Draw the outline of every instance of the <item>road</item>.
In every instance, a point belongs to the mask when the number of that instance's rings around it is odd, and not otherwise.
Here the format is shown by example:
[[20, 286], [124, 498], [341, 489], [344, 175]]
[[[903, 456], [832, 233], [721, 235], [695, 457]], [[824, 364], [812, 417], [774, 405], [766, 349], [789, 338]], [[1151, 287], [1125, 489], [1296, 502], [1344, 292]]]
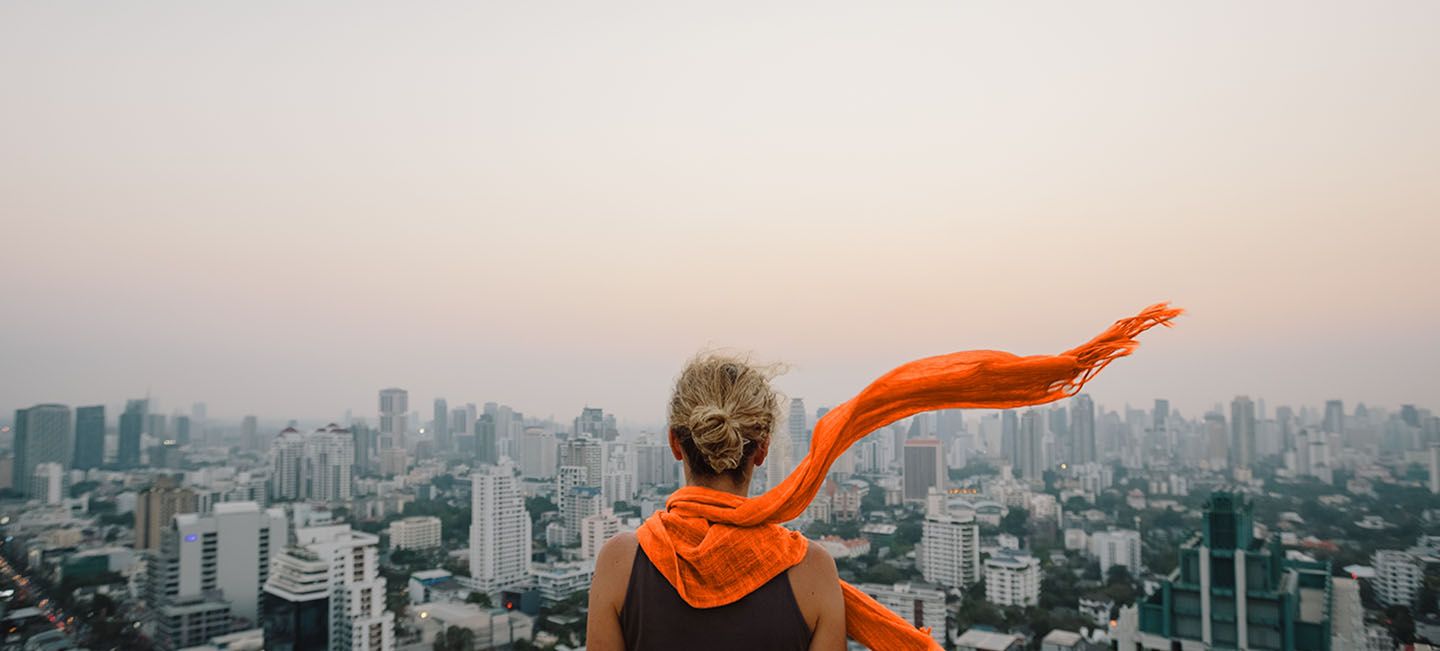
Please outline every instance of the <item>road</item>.
[[66, 611], [45, 593], [45, 589], [15, 569], [4, 557], [0, 555], [0, 583], [5, 585], [6, 589], [15, 591], [7, 597], [12, 604], [25, 604], [32, 605], [41, 611], [50, 624], [73, 644], [85, 637], [84, 627], [73, 614]]

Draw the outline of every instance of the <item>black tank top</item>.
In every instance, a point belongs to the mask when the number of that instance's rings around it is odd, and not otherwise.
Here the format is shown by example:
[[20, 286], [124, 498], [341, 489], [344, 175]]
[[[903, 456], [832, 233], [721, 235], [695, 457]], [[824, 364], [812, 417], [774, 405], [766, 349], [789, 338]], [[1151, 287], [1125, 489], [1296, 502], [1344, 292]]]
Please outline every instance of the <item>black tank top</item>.
[[684, 602], [675, 589], [638, 546], [619, 619], [627, 651], [684, 649], [697, 651], [745, 649], [792, 649], [802, 651], [808, 648], [811, 633], [797, 603], [786, 572], [781, 573], [759, 588], [735, 602], [714, 608], [697, 609]]

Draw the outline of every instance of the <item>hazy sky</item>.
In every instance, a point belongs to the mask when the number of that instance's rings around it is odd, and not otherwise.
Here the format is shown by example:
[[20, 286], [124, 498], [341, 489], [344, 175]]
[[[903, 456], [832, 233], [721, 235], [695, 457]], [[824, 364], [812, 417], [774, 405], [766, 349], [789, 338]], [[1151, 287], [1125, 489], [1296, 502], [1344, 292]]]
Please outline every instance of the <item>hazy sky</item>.
[[686, 357], [706, 345], [739, 347], [795, 366], [779, 385], [814, 406], [842, 401], [882, 371], [915, 357], [978, 347], [1040, 354], [1065, 349], [1149, 303], [1169, 299], [1191, 311], [1176, 329], [1150, 333], [1139, 356], [1108, 368], [1090, 392], [1109, 406], [1167, 397], [1188, 413], [1244, 392], [1280, 403], [1440, 404], [1440, 2], [976, 3], [957, 0], [895, 3], [829, 1], [808, 3], [568, 2], [4, 2], [0, 18], [0, 409], [42, 401], [114, 403], [152, 391], [165, 411], [204, 399], [215, 416], [332, 417], [348, 407], [372, 416], [379, 387], [404, 386], [422, 413], [437, 394], [456, 402], [502, 401], [528, 413], [570, 419], [588, 402], [630, 421], [659, 421], [668, 385]]

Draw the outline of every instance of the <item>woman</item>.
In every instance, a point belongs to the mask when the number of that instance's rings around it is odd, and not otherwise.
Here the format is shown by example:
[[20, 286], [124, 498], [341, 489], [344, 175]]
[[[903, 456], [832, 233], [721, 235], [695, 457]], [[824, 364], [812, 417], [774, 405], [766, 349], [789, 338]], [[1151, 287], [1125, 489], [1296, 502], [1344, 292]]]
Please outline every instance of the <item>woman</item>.
[[[612, 649], [845, 649], [844, 601], [834, 562], [822, 546], [809, 541], [803, 560], [738, 600], [716, 608], [700, 609], [689, 606], [640, 548], [634, 533], [622, 533], [606, 543], [598, 554], [590, 596], [587, 648], [596, 651]], [[669, 443], [675, 458], [682, 461], [687, 487], [698, 487], [746, 499], [754, 471], [765, 462], [774, 428], [781, 419], [782, 398], [770, 387], [770, 373], [738, 359], [712, 355], [691, 360], [677, 380], [669, 408]]]
[[[803, 513], [820, 488], [834, 461], [854, 442], [881, 427], [922, 411], [956, 408], [1005, 409], [1041, 404], [1072, 396], [1109, 363], [1137, 348], [1136, 335], [1156, 325], [1169, 325], [1182, 311], [1162, 303], [1119, 321], [1088, 342], [1058, 355], [1019, 356], [994, 350], [965, 351], [913, 361], [888, 372], [816, 423], [809, 451], [785, 480], [757, 498], [747, 498], [750, 473], [765, 459], [780, 400], [768, 385], [769, 373], [735, 359], [711, 356], [693, 360], [680, 375], [670, 406], [670, 444], [677, 459], [683, 459], [688, 485], [678, 490], [634, 533], [617, 536], [600, 551], [590, 597], [587, 646], [596, 651], [684, 648], [839, 648], [847, 636], [873, 649], [939, 649], [946, 633], [943, 622], [908, 621], [836, 576], [833, 562], [801, 534], [779, 526]], [[831, 628], [843, 616], [843, 637]], [[837, 582], [841, 604], [835, 605]]]

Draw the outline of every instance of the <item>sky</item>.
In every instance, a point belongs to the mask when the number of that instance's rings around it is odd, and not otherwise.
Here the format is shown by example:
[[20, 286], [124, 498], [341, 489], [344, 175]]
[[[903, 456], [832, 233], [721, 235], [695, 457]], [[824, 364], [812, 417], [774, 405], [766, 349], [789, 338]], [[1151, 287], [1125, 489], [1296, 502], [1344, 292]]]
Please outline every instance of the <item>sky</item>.
[[884, 371], [913, 358], [979, 347], [1028, 354], [1061, 352], [1147, 305], [1167, 299], [1189, 311], [1174, 329], [1149, 332], [1136, 356], [1111, 366], [1087, 390], [1113, 408], [1163, 397], [1191, 415], [1244, 393], [1278, 404], [1440, 405], [1440, 38], [1440, 2], [989, 3], [961, 2], [537, 2], [4, 2], [0, 18], [0, 410], [44, 402], [116, 404], [149, 392], [164, 411], [205, 400], [216, 417], [326, 418], [375, 413], [378, 388], [403, 386], [423, 414], [437, 395], [453, 403], [494, 401], [566, 422], [591, 404], [632, 423], [660, 423], [670, 384], [686, 359], [704, 347], [727, 347], [792, 366], [776, 385], [813, 407], [840, 403]]

